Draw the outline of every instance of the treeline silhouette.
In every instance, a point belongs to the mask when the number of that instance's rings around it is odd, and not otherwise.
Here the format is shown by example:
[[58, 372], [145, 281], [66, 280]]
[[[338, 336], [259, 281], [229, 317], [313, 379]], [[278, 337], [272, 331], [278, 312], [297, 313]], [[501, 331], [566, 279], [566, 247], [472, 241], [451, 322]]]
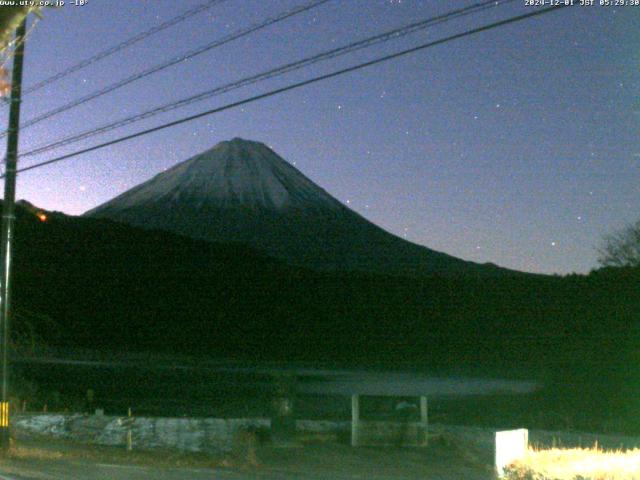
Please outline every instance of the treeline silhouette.
[[577, 427], [640, 432], [637, 412], [640, 405], [640, 269], [606, 268], [584, 275], [555, 276], [519, 275], [481, 278], [439, 275], [419, 279], [349, 272], [320, 273], [285, 265], [243, 245], [202, 242], [159, 231], [148, 231], [113, 222], [50, 213], [43, 223], [30, 206], [18, 209], [14, 271], [14, 302], [16, 310], [26, 309], [51, 320], [43, 325], [31, 325], [49, 346], [119, 352], [150, 351], [255, 361], [328, 361], [351, 365], [378, 365], [387, 368], [416, 368], [470, 375], [533, 378], [545, 385], [536, 396], [536, 408], [559, 412]]

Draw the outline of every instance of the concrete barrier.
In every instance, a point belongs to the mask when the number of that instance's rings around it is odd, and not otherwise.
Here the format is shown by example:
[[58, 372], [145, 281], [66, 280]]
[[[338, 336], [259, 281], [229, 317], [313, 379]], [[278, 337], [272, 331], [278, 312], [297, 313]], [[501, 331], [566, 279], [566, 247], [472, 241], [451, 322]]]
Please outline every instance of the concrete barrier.
[[12, 428], [20, 432], [43, 434], [92, 444], [116, 446], [125, 446], [127, 441], [127, 432], [131, 427], [131, 433], [133, 448], [164, 448], [195, 452], [209, 452], [213, 453], [231, 451], [236, 432], [249, 429], [270, 428], [270, 421], [266, 419], [172, 418], [137, 417], [130, 427], [122, 421], [123, 417], [76, 414], [70, 415], [50, 414], [24, 415], [13, 416]]
[[[242, 430], [257, 429], [271, 430], [270, 420], [263, 418], [240, 418], [232, 419], [210, 418], [182, 418], [136, 417], [131, 425], [132, 447], [145, 449], [158, 448], [177, 449], [186, 451], [218, 453], [232, 451], [235, 433]], [[12, 429], [18, 434], [40, 434], [77, 441], [82, 443], [126, 447], [128, 427], [126, 417], [99, 415], [41, 413], [35, 414], [17, 414], [12, 417]], [[449, 439], [446, 443], [463, 446], [477, 452], [480, 459], [488, 464], [494, 461], [491, 457], [496, 451], [496, 430], [490, 428], [433, 424], [430, 429], [433, 436], [444, 436]], [[529, 435], [530, 444], [545, 448], [558, 444], [564, 446], [592, 446], [596, 440], [602, 448], [640, 448], [640, 438], [561, 432], [532, 431]], [[348, 442], [351, 426], [351, 421], [311, 420], [296, 420], [296, 431], [314, 436], [341, 434], [344, 441]], [[371, 443], [382, 445], [394, 444], [384, 439], [395, 439], [403, 424], [395, 422], [368, 422], [362, 422], [362, 439], [366, 444]], [[407, 437], [413, 435], [414, 429], [420, 427], [420, 423], [413, 423], [407, 431]]]
[[[127, 418], [103, 415], [69, 414], [22, 414], [14, 416], [12, 427], [21, 432], [43, 434], [90, 444], [117, 446], [126, 446], [129, 429], [133, 448], [173, 448], [185, 451], [200, 452], [223, 452], [232, 450], [235, 433], [253, 429], [271, 430], [270, 419], [252, 418], [226, 419], [214, 418], [184, 418], [136, 417], [131, 424]], [[359, 437], [363, 445], [397, 445], [400, 441], [405, 446], [421, 446], [421, 423], [417, 422], [404, 423], [384, 421], [361, 421]], [[347, 434], [352, 424], [346, 421], [296, 420], [296, 432], [312, 434]]]

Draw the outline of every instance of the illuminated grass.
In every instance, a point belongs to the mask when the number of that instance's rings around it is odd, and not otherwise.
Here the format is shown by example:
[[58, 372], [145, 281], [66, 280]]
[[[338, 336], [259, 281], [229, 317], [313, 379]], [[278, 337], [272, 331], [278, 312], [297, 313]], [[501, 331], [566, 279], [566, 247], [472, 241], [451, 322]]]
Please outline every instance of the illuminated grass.
[[524, 458], [514, 463], [506, 469], [504, 478], [511, 480], [640, 480], [640, 449], [624, 451], [602, 451], [597, 445], [592, 448], [558, 449], [540, 450], [530, 449]]

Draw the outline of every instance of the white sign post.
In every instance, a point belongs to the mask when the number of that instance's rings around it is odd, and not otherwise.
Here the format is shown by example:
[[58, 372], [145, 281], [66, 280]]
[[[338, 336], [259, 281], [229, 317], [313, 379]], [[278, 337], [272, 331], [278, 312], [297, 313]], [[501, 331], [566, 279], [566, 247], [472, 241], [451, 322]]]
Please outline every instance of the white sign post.
[[516, 429], [518, 430], [501, 431], [495, 432], [495, 465], [499, 478], [504, 474], [504, 468], [510, 464], [524, 456], [528, 447], [528, 429]]

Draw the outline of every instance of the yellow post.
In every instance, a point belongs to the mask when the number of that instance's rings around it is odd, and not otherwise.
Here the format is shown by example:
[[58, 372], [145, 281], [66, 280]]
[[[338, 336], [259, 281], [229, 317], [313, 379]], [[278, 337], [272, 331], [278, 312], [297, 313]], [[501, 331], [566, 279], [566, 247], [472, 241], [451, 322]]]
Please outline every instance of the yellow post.
[[9, 426], [9, 402], [0, 402], [0, 427], [3, 428], [8, 428]]

